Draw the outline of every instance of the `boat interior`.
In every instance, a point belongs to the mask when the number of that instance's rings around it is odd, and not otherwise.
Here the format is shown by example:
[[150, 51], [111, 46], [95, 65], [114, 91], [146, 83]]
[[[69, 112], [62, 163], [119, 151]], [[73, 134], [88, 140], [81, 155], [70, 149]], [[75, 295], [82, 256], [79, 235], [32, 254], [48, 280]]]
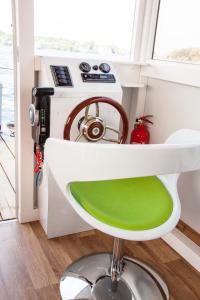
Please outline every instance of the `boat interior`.
[[41, 0], [0, 0], [0, 253], [0, 300], [200, 300], [200, 79], [200, 2], [195, 0], [100, 0]]

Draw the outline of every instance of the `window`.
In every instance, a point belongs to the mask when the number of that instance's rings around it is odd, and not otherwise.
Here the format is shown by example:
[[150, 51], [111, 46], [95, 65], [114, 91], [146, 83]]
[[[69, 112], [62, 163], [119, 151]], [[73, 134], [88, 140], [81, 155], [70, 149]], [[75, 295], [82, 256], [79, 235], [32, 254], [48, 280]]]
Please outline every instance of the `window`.
[[12, 14], [12, 6], [11, 8], [12, 1], [0, 0], [0, 163], [0, 184], [1, 188], [0, 199], [0, 221], [16, 218], [15, 184], [15, 120], [14, 101], [15, 103], [14, 94], [14, 88], [13, 43]]
[[7, 123], [14, 122], [14, 99], [13, 66], [13, 55], [12, 32], [12, 16], [11, 1], [0, 0], [0, 128], [3, 122]]
[[157, 29], [155, 41], [154, 48], [153, 58], [161, 60], [176, 61], [196, 63], [200, 63], [200, 20], [199, 16], [200, 10], [200, 0], [160, 0], [160, 6], [157, 25]]
[[65, 55], [70, 53], [87, 53], [95, 55], [102, 55], [107, 58], [112, 57], [126, 60], [130, 58], [131, 53], [133, 28], [135, 12], [135, 0], [61, 0], [52, 1], [46, 0], [34, 0], [35, 8], [34, 7], [35, 22], [35, 48], [37, 54], [60, 55]]

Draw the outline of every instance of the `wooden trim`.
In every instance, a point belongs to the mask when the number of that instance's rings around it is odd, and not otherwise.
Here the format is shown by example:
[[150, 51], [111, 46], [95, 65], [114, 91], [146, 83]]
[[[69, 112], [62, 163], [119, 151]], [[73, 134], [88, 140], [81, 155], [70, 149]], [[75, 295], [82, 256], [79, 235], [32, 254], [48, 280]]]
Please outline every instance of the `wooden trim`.
[[200, 246], [200, 234], [197, 232], [192, 228], [181, 220], [180, 220], [177, 226], [177, 229], [180, 231], [191, 240], [196, 244], [199, 246]]

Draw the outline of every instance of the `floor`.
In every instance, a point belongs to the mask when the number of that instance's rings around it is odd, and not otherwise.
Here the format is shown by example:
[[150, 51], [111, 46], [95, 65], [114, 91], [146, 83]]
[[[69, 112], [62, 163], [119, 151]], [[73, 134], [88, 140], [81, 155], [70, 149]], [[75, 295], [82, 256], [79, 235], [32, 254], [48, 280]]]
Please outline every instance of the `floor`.
[[[56, 300], [60, 299], [59, 290], [59, 279], [66, 266], [81, 256], [96, 252], [112, 251], [112, 238], [97, 231], [93, 231], [47, 240], [42, 228], [38, 222], [27, 223], [23, 225], [19, 224], [15, 221], [0, 223], [0, 300]], [[161, 239], [147, 242], [126, 242], [125, 251], [125, 255], [134, 256], [146, 261], [157, 269], [167, 281], [171, 294], [171, 300], [195, 300], [200, 299], [200, 274], [196, 271], [174, 251]]]
[[0, 134], [0, 191], [1, 189], [0, 198], [0, 221], [5, 220], [12, 219], [16, 217], [15, 204], [15, 164], [14, 143], [15, 139], [11, 136], [11, 132], [8, 128], [4, 126], [1, 133]]

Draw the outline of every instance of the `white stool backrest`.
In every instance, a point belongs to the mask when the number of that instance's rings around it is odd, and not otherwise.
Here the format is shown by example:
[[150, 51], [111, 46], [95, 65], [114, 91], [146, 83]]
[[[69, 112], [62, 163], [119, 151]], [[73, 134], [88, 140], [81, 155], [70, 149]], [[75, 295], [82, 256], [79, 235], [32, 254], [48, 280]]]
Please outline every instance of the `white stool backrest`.
[[98, 144], [86, 143], [79, 143], [49, 138], [45, 146], [45, 165], [47, 172], [50, 171], [61, 189], [65, 194], [67, 184], [72, 181], [86, 181], [103, 180], [125, 178], [148, 176], [166, 174], [175, 174], [188, 171], [200, 169], [200, 132], [191, 130], [179, 130], [169, 137], [165, 144], [139, 145]]
[[200, 142], [200, 131], [196, 130], [186, 129], [181, 129], [176, 131], [169, 136], [165, 142], [165, 143], [170, 144], [199, 144]]

